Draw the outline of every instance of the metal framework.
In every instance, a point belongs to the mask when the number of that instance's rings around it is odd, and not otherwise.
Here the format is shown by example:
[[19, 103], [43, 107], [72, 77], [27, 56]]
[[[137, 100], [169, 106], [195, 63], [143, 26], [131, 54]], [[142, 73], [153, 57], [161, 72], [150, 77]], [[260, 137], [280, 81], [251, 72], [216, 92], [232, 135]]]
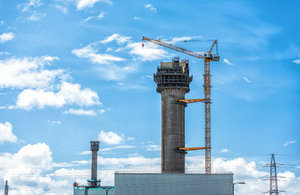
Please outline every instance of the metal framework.
[[[211, 148], [211, 108], [210, 110], [211, 101], [206, 101], [205, 103], [204, 101], [205, 109], [205, 147], [210, 148]], [[204, 98], [207, 99], [211, 100], [211, 94], [210, 69], [210, 61], [206, 59], [204, 61]], [[206, 149], [205, 152], [205, 172], [207, 173], [211, 173], [211, 149]]]
[[[150, 38], [144, 37], [141, 39], [144, 41], [148, 41], [167, 48], [186, 54], [197, 58], [204, 59], [204, 99], [209, 101], [202, 101], [205, 105], [205, 159], [205, 173], [210, 174], [211, 172], [211, 112], [210, 107], [211, 101], [211, 87], [210, 62], [213, 61], [219, 61], [219, 57], [217, 51], [216, 54], [212, 53], [212, 52], [215, 45], [217, 50], [217, 40], [214, 41], [210, 50], [209, 51], [205, 51], [203, 55], [199, 53], [190, 51], [186, 49], [169, 44], [160, 40], [155, 40]], [[193, 103], [195, 102], [189, 101], [191, 102], [187, 101], [186, 103]]]
[[275, 156], [276, 155], [272, 154], [270, 166], [270, 187], [269, 194], [272, 195], [277, 195], [279, 194], [278, 187], [277, 170], [277, 166], [275, 160]]

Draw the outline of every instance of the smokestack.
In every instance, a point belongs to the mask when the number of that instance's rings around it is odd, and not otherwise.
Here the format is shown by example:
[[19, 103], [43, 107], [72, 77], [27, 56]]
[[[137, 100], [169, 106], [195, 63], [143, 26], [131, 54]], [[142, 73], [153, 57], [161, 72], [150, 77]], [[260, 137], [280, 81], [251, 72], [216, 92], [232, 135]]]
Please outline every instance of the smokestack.
[[184, 94], [190, 92], [189, 85], [192, 80], [192, 76], [189, 75], [189, 62], [186, 60], [179, 61], [179, 58], [174, 58], [172, 62], [161, 62], [160, 67], [157, 68], [157, 72], [154, 75], [154, 80], [157, 85], [156, 91], [161, 94], [161, 136], [161, 173], [185, 173], [185, 153], [177, 149], [180, 147], [185, 148], [185, 110], [186, 104], [178, 101], [186, 98]]
[[97, 153], [99, 150], [99, 143], [101, 142], [97, 141], [90, 141], [91, 145], [92, 157], [91, 174], [91, 178], [90, 182], [91, 186], [95, 186], [95, 187], [99, 185], [100, 185], [100, 180], [97, 180]]
[[6, 179], [5, 187], [5, 191], [4, 195], [8, 195], [8, 181]]

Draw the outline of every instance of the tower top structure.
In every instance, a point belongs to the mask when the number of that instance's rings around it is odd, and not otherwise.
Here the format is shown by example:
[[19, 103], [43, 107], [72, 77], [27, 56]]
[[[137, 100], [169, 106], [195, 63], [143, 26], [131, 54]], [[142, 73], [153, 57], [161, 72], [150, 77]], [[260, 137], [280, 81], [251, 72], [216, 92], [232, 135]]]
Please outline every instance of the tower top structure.
[[90, 141], [91, 145], [91, 151], [99, 151], [99, 146], [100, 142], [98, 141]]
[[163, 89], [172, 88], [180, 88], [184, 89], [187, 94], [190, 90], [189, 85], [192, 80], [192, 76], [189, 76], [189, 62], [190, 61], [186, 60], [179, 61], [179, 57], [174, 57], [176, 58], [173, 58], [172, 62], [162, 62], [160, 63], [160, 67], [157, 68], [157, 72], [154, 76], [154, 81], [156, 82], [157, 86], [156, 90], [159, 94]]

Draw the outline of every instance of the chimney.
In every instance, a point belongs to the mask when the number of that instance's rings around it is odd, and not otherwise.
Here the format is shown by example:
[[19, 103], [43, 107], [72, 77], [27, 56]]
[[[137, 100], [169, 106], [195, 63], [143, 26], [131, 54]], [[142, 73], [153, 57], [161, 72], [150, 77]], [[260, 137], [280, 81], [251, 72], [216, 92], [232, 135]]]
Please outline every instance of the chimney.
[[97, 141], [90, 141], [91, 145], [92, 157], [91, 172], [91, 176], [90, 185], [91, 187], [95, 187], [100, 186], [100, 180], [97, 180], [97, 153], [99, 150], [99, 143], [101, 142]]

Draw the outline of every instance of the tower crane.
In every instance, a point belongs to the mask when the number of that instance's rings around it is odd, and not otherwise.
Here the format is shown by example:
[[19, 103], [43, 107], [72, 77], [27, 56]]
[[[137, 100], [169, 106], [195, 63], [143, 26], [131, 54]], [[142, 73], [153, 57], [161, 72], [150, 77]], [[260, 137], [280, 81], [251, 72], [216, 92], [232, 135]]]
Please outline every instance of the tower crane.
[[[144, 41], [148, 41], [161, 46], [180, 52], [194, 57], [199, 58], [204, 60], [204, 99], [190, 99], [180, 100], [181, 102], [190, 103], [200, 102], [204, 102], [205, 108], [205, 145], [206, 146], [201, 149], [205, 149], [205, 173], [210, 175], [211, 171], [211, 111], [210, 107], [211, 101], [211, 83], [210, 66], [210, 62], [213, 61], [219, 61], [217, 40], [214, 40], [212, 45], [209, 51], [205, 51], [204, 50], [203, 55], [197, 52], [190, 51], [186, 49], [158, 40], [150, 39], [152, 38], [143, 37], [142, 40]], [[216, 54], [212, 52], [214, 48], [215, 46], [216, 48]]]

